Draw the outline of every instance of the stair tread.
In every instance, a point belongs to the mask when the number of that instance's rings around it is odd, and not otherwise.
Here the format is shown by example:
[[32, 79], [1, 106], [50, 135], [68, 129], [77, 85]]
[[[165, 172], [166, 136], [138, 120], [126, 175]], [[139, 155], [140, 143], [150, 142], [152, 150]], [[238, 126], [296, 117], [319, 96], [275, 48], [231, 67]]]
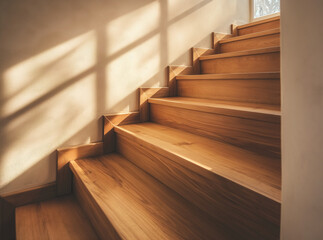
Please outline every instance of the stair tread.
[[112, 153], [107, 155], [85, 159], [81, 159], [70, 162], [70, 166], [75, 175], [79, 177], [91, 195], [109, 220], [112, 225], [121, 239], [210, 239], [215, 236], [225, 237], [221, 233], [223, 230], [216, 229], [214, 219], [194, 206], [172, 190], [167, 187], [120, 155], [115, 153]]
[[199, 111], [211, 112], [212, 113], [227, 114], [231, 115], [234, 110], [235, 114], [245, 118], [254, 118], [265, 121], [274, 121], [276, 122], [280, 120], [280, 116], [281, 114], [279, 105], [273, 105], [256, 103], [225, 101], [221, 100], [207, 99], [198, 98], [178, 97], [168, 97], [164, 98], [151, 98], [147, 101], [150, 103], [160, 104], [169, 106], [178, 107]]
[[262, 54], [266, 53], [279, 52], [280, 50], [280, 46], [275, 46], [277, 47], [272, 47], [257, 49], [249, 50], [239, 51], [224, 53], [215, 54], [203, 56], [202, 56], [198, 59], [202, 61], [205, 60], [215, 59], [224, 58], [237, 57], [241, 56], [252, 55]]
[[237, 26], [238, 29], [240, 29], [254, 26], [265, 23], [275, 21], [280, 19], [280, 16], [276, 16], [276, 17], [269, 18], [257, 21], [252, 22], [245, 24]]
[[264, 36], [274, 34], [280, 33], [280, 28], [273, 28], [275, 29], [266, 30], [258, 32], [247, 34], [246, 35], [236, 36], [225, 39], [219, 41], [220, 44], [231, 42], [243, 40], [248, 39]]
[[61, 197], [50, 200], [24, 206], [16, 208], [16, 233], [17, 239], [61, 239], [67, 240], [82, 239], [86, 240], [91, 239], [99, 239], [87, 218], [75, 198], [71, 195], [67, 196]]
[[187, 132], [172, 128], [149, 122], [134, 124], [115, 127], [115, 131], [119, 134], [124, 135], [133, 141], [143, 142], [155, 151], [202, 175], [211, 176], [214, 174], [218, 175], [278, 202], [280, 202], [281, 188], [280, 163], [279, 159], [259, 155], [229, 144], [193, 134]]
[[196, 80], [201, 79], [206, 80], [211, 79], [209, 80], [224, 79], [265, 79], [280, 78], [280, 72], [267, 72], [265, 73], [235, 73], [215, 74], [207, 74], [187, 75], [180, 75], [176, 76], [176, 80], [191, 80], [189, 79]]

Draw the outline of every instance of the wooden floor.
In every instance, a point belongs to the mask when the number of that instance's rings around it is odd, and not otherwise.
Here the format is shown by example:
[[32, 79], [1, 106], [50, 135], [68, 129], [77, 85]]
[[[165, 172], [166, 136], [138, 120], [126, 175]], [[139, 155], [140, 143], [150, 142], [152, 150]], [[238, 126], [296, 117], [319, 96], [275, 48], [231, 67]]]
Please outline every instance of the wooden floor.
[[99, 239], [94, 230], [91, 224], [80, 207], [73, 195], [57, 198], [50, 200], [24, 206], [16, 208], [16, 236], [17, 240], [45, 240], [49, 239], [54, 240], [94, 240]]
[[[107, 155], [89, 159], [77, 160], [70, 163], [72, 171], [82, 183], [95, 202], [114, 228], [118, 237], [113, 237], [113, 239], [120, 237], [122, 239], [220, 239], [229, 239], [222, 233], [225, 229], [217, 224], [215, 220], [200, 210], [151, 176], [140, 169], [120, 155], [114, 153]], [[99, 228], [109, 227], [100, 224]], [[91, 209], [91, 213], [96, 212]]]

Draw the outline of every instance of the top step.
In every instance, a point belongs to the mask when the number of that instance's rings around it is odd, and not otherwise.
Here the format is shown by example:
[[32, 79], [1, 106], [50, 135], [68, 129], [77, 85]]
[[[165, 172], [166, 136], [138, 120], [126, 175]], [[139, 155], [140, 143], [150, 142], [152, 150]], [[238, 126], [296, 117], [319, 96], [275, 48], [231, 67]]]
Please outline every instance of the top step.
[[249, 50], [256, 49], [272, 47], [280, 46], [280, 30], [281, 29], [277, 28], [276, 29], [272, 29], [264, 31], [252, 33], [240, 36], [237, 36], [225, 39], [219, 41], [219, 53], [224, 53], [229, 52]]
[[278, 17], [275, 17], [263, 20], [257, 21], [242, 25], [238, 26], [237, 27], [236, 31], [238, 36], [264, 31], [277, 28], [280, 28], [280, 16], [276, 16]]

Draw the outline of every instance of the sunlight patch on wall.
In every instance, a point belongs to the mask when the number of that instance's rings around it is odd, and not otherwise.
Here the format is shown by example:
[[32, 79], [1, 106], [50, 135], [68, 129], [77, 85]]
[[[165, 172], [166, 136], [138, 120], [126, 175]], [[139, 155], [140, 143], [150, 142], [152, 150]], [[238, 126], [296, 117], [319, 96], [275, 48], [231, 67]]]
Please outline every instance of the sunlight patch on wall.
[[[168, 42], [169, 46], [168, 51], [168, 61], [171, 62], [175, 61], [178, 57], [186, 53], [188, 49], [192, 48], [196, 44], [203, 38], [207, 38], [209, 41], [209, 48], [211, 48], [211, 38], [210, 25], [219, 26], [223, 28], [223, 29], [218, 28], [218, 32], [228, 32], [231, 21], [230, 19], [237, 13], [234, 11], [231, 12], [224, 9], [229, 7], [227, 6], [231, 4], [230, 9], [235, 7], [235, 1], [221, 2], [223, 1], [203, 1], [200, 3], [205, 3], [198, 6], [198, 10], [193, 6], [194, 11], [187, 11], [185, 15], [184, 13], [181, 18], [171, 24], [168, 28]], [[190, 21], [190, 24], [188, 24], [188, 19], [194, 19], [194, 21]], [[209, 9], [212, 9], [212, 14], [209, 13]], [[184, 64], [182, 63], [175, 63], [178, 64]], [[227, 23], [226, 20], [230, 20]]]
[[124, 15], [123, 15], [112, 21], [107, 25], [107, 55], [109, 56], [116, 53], [121, 50], [125, 48], [138, 40], [144, 38], [150, 33], [158, 28], [160, 19], [160, 6], [158, 1], [154, 1], [144, 6]]
[[4, 95], [2, 100], [3, 106], [0, 117], [5, 117], [22, 109], [34, 101], [47, 94], [54, 89], [67, 81], [72, 79], [83, 72], [94, 66], [96, 58], [96, 50], [95, 52], [96, 42], [94, 31], [89, 32], [77, 37], [62, 44], [24, 61], [7, 70], [4, 74], [3, 87], [4, 85]]
[[131, 49], [121, 56], [109, 63], [106, 69], [106, 75], [108, 76], [107, 99], [106, 105], [107, 107], [107, 112], [120, 112], [120, 109], [125, 112], [135, 110], [133, 109], [138, 109], [138, 101], [133, 100], [138, 98], [137, 93], [138, 87], [145, 86], [145, 81], [153, 77], [160, 69], [160, 34], [156, 34], [156, 35], [145, 41], [136, 47]]
[[173, 19], [200, 4], [204, 2], [209, 2], [209, 0], [189, 0], [191, 1], [183, 0], [177, 0], [175, 1], [167, 1], [168, 3], [168, 21], [172, 20]]
[[[5, 129], [7, 137], [7, 143], [4, 149], [1, 149], [0, 178], [0, 193], [4, 191], [6, 186], [15, 182], [14, 187], [18, 190], [21, 186], [26, 187], [43, 184], [55, 180], [56, 173], [55, 170], [55, 158], [50, 161], [45, 157], [57, 149], [58, 146], [76, 133], [91, 121], [96, 115], [95, 108], [96, 100], [95, 91], [96, 93], [95, 74], [91, 74], [81, 79], [71, 86], [63, 90], [53, 97], [41, 103], [37, 107], [32, 109], [13, 120], [7, 123]], [[38, 169], [40, 164], [43, 171], [41, 172], [30, 171], [36, 166]], [[12, 191], [16, 190], [11, 188]]]

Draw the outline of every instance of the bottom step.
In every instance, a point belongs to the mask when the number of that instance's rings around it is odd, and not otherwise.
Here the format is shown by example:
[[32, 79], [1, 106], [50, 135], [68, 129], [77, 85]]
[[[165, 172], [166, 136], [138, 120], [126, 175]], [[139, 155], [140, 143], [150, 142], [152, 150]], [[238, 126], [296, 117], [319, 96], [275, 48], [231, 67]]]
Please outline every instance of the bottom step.
[[62, 240], [90, 240], [88, 239], [94, 240], [99, 239], [83, 211], [74, 197], [72, 195], [54, 199], [16, 208], [16, 240], [39, 240], [53, 239]]
[[222, 226], [217, 224], [213, 218], [203, 212], [173, 191], [120, 155], [116, 154], [111, 154], [94, 158], [78, 160], [70, 162], [70, 166], [74, 174], [74, 191], [96, 229], [102, 239], [147, 239], [151, 240], [172, 239], [236, 239]]

